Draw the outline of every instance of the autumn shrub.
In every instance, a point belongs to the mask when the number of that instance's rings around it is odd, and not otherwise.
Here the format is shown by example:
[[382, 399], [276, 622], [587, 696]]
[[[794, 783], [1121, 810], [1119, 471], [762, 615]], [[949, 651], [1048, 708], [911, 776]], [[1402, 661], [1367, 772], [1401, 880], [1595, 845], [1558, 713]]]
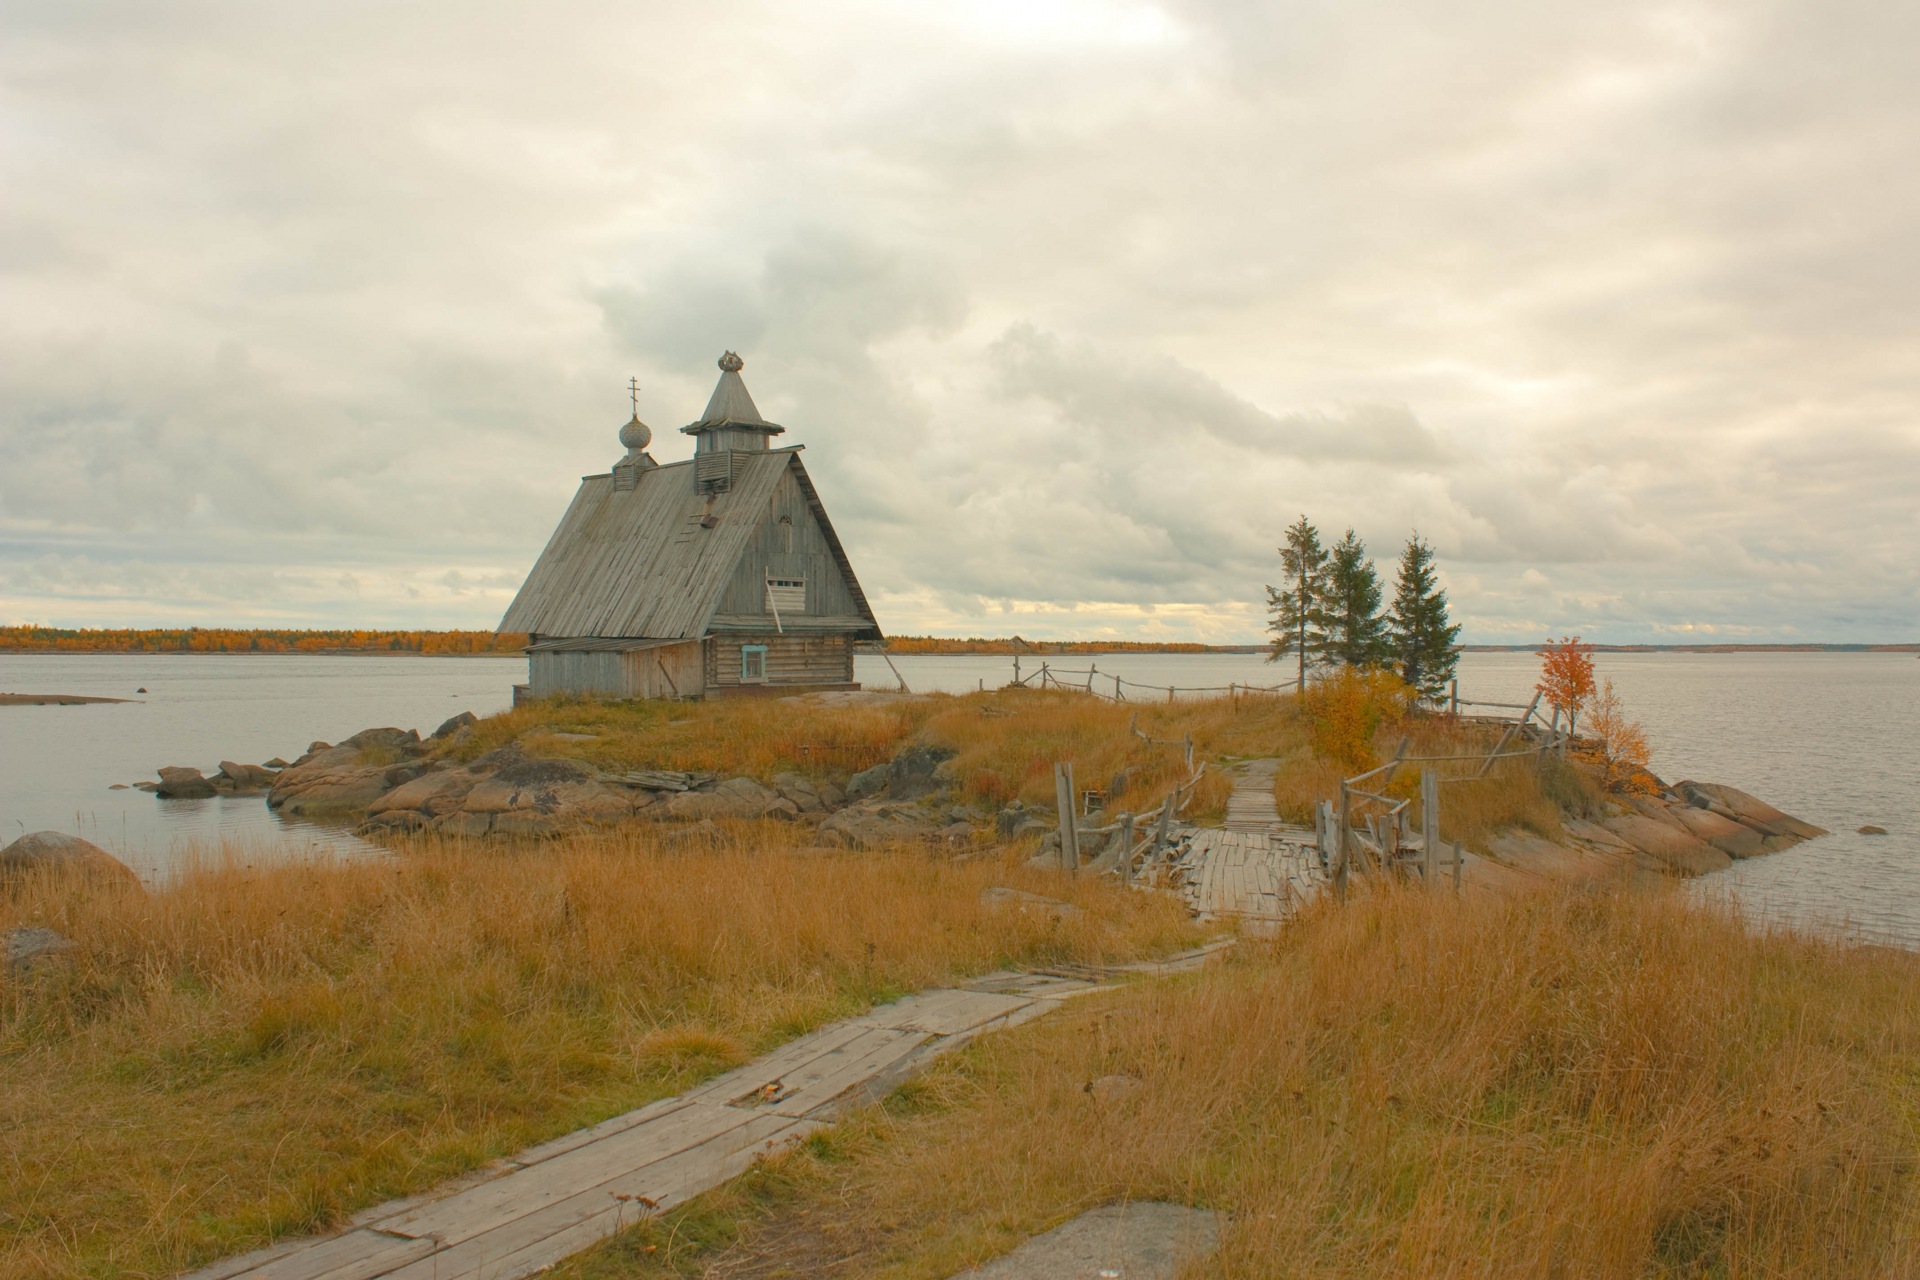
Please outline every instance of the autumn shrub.
[[1587, 736], [1581, 740], [1577, 754], [1597, 766], [1609, 788], [1618, 792], [1648, 794], [1658, 789], [1649, 770], [1650, 747], [1643, 727], [1627, 713], [1609, 677], [1598, 695], [1592, 699], [1592, 710], [1587, 723]]
[[1314, 750], [1320, 757], [1358, 773], [1378, 763], [1373, 743], [1383, 725], [1401, 720], [1412, 702], [1412, 692], [1395, 673], [1378, 669], [1343, 668], [1308, 685], [1304, 698]]

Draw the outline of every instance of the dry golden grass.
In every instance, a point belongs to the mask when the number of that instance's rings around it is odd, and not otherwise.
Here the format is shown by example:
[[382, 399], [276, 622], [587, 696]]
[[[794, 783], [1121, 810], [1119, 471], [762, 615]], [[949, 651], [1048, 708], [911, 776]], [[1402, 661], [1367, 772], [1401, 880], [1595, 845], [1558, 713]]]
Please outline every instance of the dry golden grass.
[[[558, 701], [530, 704], [484, 721], [452, 754], [466, 760], [516, 740], [532, 755], [575, 758], [611, 770], [653, 768], [702, 769], [767, 778], [786, 769], [814, 776], [848, 775], [888, 759], [911, 740], [923, 740], [957, 752], [950, 767], [963, 799], [997, 805], [1015, 801], [1051, 808], [1054, 802], [1053, 764], [1073, 762], [1078, 786], [1105, 789], [1123, 772], [1128, 775], [1126, 794], [1115, 803], [1139, 812], [1152, 807], [1187, 774], [1180, 747], [1147, 744], [1127, 731], [1133, 722], [1152, 738], [1177, 742], [1192, 734], [1198, 759], [1212, 762], [1275, 754], [1304, 739], [1304, 730], [1290, 698], [1263, 697], [1121, 704], [1070, 692], [1009, 689], [961, 696], [938, 695], [828, 706], [812, 699], [721, 700], [699, 703], [613, 703]], [[1223, 813], [1229, 784], [1222, 776], [1205, 781], [1187, 816], [1203, 820]], [[591, 743], [554, 738], [555, 733], [595, 734]]]
[[[1095, 1204], [1152, 1197], [1215, 1207], [1230, 1215], [1220, 1257], [1189, 1273], [1238, 1277], [1876, 1277], [1920, 1274], [1920, 956], [1750, 931], [1737, 919], [1672, 896], [1605, 897], [1572, 893], [1465, 900], [1406, 891], [1309, 912], [1276, 941], [1198, 977], [1137, 987], [983, 1042], [840, 1129], [722, 1191], [560, 1268], [564, 1280], [673, 1275], [947, 1277]], [[1140, 1087], [1114, 1101], [1096, 1102], [1086, 1085], [1109, 1073], [1137, 1077]]]
[[[653, 827], [520, 849], [423, 843], [390, 861], [204, 865], [148, 896], [41, 878], [0, 899], [0, 926], [43, 924], [82, 942], [75, 955], [0, 986], [0, 1276], [9, 1278], [153, 1276], [334, 1222], [356, 1208], [430, 1184], [502, 1154], [670, 1093], [790, 1036], [893, 995], [985, 969], [1045, 961], [1119, 959], [1188, 945], [1195, 933], [1172, 902], [1066, 881], [995, 860], [956, 862], [918, 852], [834, 854], [801, 849], [806, 832], [780, 824], [736, 825], [713, 851], [669, 852]], [[982, 907], [979, 891], [998, 883], [1075, 899], [1087, 914], [1065, 923]]]

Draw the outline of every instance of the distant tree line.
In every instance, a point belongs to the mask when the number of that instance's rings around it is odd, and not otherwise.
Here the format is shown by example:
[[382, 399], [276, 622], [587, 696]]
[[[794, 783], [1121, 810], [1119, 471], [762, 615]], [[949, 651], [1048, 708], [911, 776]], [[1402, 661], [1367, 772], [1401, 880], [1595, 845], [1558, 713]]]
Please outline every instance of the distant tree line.
[[1279, 548], [1284, 582], [1266, 587], [1273, 639], [1269, 661], [1294, 657], [1303, 689], [1310, 673], [1330, 669], [1390, 669], [1425, 700], [1442, 697], [1457, 668], [1459, 625], [1450, 622], [1445, 591], [1438, 585], [1433, 548], [1415, 532], [1402, 548], [1392, 603], [1383, 608], [1383, 586], [1364, 544], [1352, 528], [1329, 550], [1315, 527], [1304, 514], [1286, 530], [1285, 543]]
[[912, 636], [889, 636], [884, 643], [872, 647], [875, 652], [883, 649], [894, 655], [972, 655], [1149, 653], [1204, 653], [1231, 646], [1212, 646], [1195, 642], [1117, 641], [1111, 640], [1061, 641], [1027, 641], [1017, 636], [1006, 638], [959, 638]]
[[520, 652], [529, 641], [525, 634], [484, 631], [294, 630], [260, 630], [217, 628], [149, 629], [67, 629], [32, 626], [0, 627], [0, 650], [19, 652], [212, 653], [410, 653], [434, 655], [463, 655]]

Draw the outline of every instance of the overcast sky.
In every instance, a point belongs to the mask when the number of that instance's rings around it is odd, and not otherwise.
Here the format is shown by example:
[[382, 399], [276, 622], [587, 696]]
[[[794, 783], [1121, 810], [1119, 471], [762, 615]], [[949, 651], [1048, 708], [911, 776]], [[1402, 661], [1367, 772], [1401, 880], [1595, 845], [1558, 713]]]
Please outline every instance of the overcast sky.
[[1890, 3], [1136, 2], [1037, 0], [895, 4], [85, 3], [0, 1], [0, 622], [492, 627], [584, 474], [612, 464], [633, 375], [662, 461], [686, 456], [722, 350], [738, 349], [759, 406], [797, 441], [887, 631], [1254, 641], [1283, 526], [1305, 511], [1331, 539], [1352, 524], [1387, 568], [1412, 529], [1433, 542], [1467, 640], [1909, 640], [1920, 638], [1920, 115], [1920, 7]]

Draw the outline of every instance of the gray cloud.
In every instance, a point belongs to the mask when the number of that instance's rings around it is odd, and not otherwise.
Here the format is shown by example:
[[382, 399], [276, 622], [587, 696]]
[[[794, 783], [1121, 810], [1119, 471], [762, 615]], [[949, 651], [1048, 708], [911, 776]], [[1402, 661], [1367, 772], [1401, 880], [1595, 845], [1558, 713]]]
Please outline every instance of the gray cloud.
[[1047, 0], [984, 6], [585, 4], [527, 7], [44, 4], [11, 2], [0, 19], [0, 618], [77, 622], [246, 621], [490, 626], [583, 474], [611, 462], [631, 374], [664, 457], [680, 456], [723, 347], [742, 350], [761, 407], [791, 428], [889, 628], [1253, 638], [1279, 532], [1301, 510], [1390, 556], [1413, 526], [1439, 545], [1456, 607], [1476, 636], [1899, 638], [1920, 630], [1920, 453], [1914, 92], [1907, 64], [1920, 15], [1864, 0], [1528, 5], [1253, 6], [1221, 0]]

